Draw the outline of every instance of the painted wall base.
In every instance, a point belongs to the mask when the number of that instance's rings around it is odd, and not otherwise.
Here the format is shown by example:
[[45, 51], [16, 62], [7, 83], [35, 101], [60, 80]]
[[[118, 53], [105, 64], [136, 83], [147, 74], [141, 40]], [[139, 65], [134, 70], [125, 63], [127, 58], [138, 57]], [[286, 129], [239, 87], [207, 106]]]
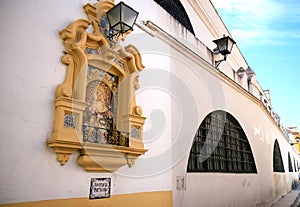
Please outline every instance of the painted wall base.
[[98, 206], [105, 207], [131, 207], [135, 206], [142, 207], [172, 207], [172, 191], [161, 191], [159, 192], [149, 192], [130, 194], [114, 195], [107, 199], [101, 199], [91, 200], [88, 198], [73, 198], [69, 199], [47, 200], [43, 201], [27, 202], [7, 204], [1, 204], [0, 207], [54, 207], [52, 206], [61, 207], [100, 207]]

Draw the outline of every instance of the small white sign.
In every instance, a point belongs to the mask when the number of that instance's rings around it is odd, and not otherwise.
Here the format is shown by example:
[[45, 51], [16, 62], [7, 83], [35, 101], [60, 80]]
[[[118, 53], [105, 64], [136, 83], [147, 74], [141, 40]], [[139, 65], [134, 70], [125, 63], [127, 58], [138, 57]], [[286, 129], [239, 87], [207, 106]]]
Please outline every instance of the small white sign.
[[176, 182], [177, 188], [177, 190], [186, 190], [186, 180], [185, 176], [177, 176]]
[[99, 199], [108, 198], [110, 197], [111, 189], [111, 178], [92, 178], [91, 180], [90, 193], [89, 198], [92, 199]]

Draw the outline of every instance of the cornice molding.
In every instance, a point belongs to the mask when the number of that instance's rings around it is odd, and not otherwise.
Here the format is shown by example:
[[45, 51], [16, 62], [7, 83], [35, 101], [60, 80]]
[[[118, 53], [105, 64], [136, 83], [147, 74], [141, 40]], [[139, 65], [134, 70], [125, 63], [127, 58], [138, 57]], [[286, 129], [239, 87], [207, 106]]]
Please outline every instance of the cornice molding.
[[148, 33], [152, 36], [157, 37], [189, 59], [206, 71], [217, 78], [222, 82], [227, 85], [234, 90], [244, 96], [244, 98], [249, 100], [260, 107], [261, 109], [268, 117], [276, 127], [282, 134], [283, 138], [285, 136], [280, 127], [276, 122], [269, 112], [264, 104], [256, 97], [241, 86], [236, 82], [230, 78], [225, 74], [219, 70], [218, 70], [210, 63], [200, 56], [194, 51], [190, 49], [190, 48], [179, 41], [174, 37], [167, 33], [162, 29], [150, 21], [147, 21], [137, 25], [141, 28], [141, 29]]
[[[232, 37], [229, 31], [222, 20], [210, 1], [209, 2], [210, 5], [211, 3], [211, 10], [216, 16], [218, 20], [220, 20], [222, 27], [216, 26], [217, 23], [215, 22], [214, 21], [206, 11], [207, 8], [204, 8], [202, 4], [199, 0], [188, 0], [188, 1], [194, 10], [195, 12], [205, 25], [211, 33], [215, 39], [217, 39], [223, 36], [224, 34]], [[235, 67], [236, 71], [241, 65], [245, 66], [246, 62], [237, 44], [235, 47], [238, 49], [232, 51], [232, 53], [228, 59], [230, 59]], [[244, 62], [240, 62], [236, 56], [240, 55]], [[205, 1], [205, 3], [208, 2], [208, 1]]]

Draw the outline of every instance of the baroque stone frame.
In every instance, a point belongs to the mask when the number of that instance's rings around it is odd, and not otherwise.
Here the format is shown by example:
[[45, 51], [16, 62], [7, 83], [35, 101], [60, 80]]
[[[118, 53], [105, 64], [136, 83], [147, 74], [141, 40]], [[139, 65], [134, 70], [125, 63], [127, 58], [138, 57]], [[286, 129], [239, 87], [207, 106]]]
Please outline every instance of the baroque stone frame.
[[[139, 51], [132, 45], [123, 47], [117, 42], [112, 46], [110, 41], [105, 36], [105, 28], [99, 26], [100, 24], [99, 19], [105, 17], [107, 11], [114, 6], [114, 0], [104, 0], [93, 5], [88, 4], [83, 7], [88, 20], [83, 19], [79, 19], [68, 25], [65, 29], [60, 32], [60, 36], [63, 41], [65, 54], [62, 58], [62, 63], [66, 65], [67, 69], [65, 81], [57, 87], [55, 97], [55, 106], [54, 123], [51, 138], [46, 141], [47, 145], [55, 151], [57, 155], [57, 159], [62, 166], [68, 161], [73, 153], [78, 150], [80, 154], [78, 158], [78, 162], [86, 171], [114, 171], [120, 167], [127, 164], [132, 167], [136, 158], [146, 152], [142, 139], [143, 126], [145, 119], [142, 115], [142, 108], [136, 105], [135, 96], [135, 92], [139, 87], [138, 79], [140, 71], [144, 68]], [[118, 99], [116, 123], [116, 128], [121, 131], [129, 134], [128, 146], [122, 146], [83, 142], [82, 123], [84, 110], [86, 106], [85, 99], [85, 94], [86, 76], [88, 65], [92, 65], [116, 76], [119, 78], [118, 93]], [[126, 37], [130, 32], [122, 36], [122, 38]], [[92, 26], [94, 32], [89, 32]]]

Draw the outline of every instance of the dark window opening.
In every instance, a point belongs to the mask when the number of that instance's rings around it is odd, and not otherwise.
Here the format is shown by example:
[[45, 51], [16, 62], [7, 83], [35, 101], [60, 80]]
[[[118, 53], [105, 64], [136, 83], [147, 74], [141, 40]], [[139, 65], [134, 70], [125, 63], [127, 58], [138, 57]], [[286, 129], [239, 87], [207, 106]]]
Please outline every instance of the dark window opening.
[[293, 172], [293, 168], [290, 156], [290, 153], [288, 153], [288, 162], [289, 172]]
[[249, 142], [242, 128], [236, 119], [230, 114], [224, 111], [214, 111], [207, 116], [201, 124], [196, 133], [190, 153], [187, 170], [189, 172], [213, 172], [236, 173], [257, 173], [256, 166]]
[[273, 171], [276, 172], [285, 172], [283, 163], [280, 149], [277, 139], [274, 144], [273, 161]]
[[165, 10], [174, 18], [180, 23], [188, 30], [194, 35], [195, 35], [193, 28], [186, 12], [183, 6], [180, 2], [179, 0], [153, 0], [157, 3]]

